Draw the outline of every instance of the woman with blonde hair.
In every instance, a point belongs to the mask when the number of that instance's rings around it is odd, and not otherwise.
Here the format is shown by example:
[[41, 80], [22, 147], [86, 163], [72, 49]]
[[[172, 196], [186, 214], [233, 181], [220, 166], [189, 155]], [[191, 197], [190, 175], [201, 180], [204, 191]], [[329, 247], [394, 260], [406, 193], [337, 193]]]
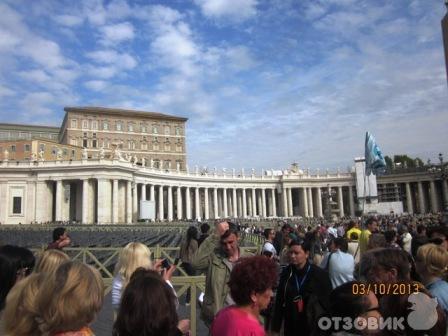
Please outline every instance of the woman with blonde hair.
[[51, 249], [45, 251], [38, 256], [36, 264], [33, 271], [34, 273], [38, 273], [53, 274], [56, 270], [61, 264], [70, 260], [67, 254], [59, 250], [55, 249]]
[[40, 331], [42, 335], [63, 336], [67, 335], [86, 336], [94, 335], [89, 327], [102, 307], [104, 291], [104, 285], [99, 271], [90, 266], [77, 261], [70, 261], [61, 265], [52, 276], [48, 276], [42, 286], [36, 300], [36, 310], [38, 315], [37, 319]]
[[417, 271], [421, 277], [422, 282], [432, 295], [436, 298], [443, 309], [448, 315], [448, 283], [442, 279], [448, 272], [448, 251], [441, 246], [433, 244], [426, 244], [419, 247], [416, 256], [416, 267]]
[[34, 273], [13, 287], [13, 288], [8, 295], [6, 301], [6, 305], [3, 316], [4, 326], [4, 331], [5, 335], [24, 336], [30, 336], [39, 335], [40, 333], [38, 329], [36, 318], [38, 316], [36, 308], [36, 297], [45, 279], [45, 274], [39, 273]]
[[118, 262], [115, 268], [115, 275], [112, 284], [112, 304], [115, 309], [118, 309], [120, 303], [122, 292], [129, 282], [130, 279], [135, 270], [139, 268], [152, 269], [151, 252], [147, 246], [138, 242], [130, 242], [120, 251]]

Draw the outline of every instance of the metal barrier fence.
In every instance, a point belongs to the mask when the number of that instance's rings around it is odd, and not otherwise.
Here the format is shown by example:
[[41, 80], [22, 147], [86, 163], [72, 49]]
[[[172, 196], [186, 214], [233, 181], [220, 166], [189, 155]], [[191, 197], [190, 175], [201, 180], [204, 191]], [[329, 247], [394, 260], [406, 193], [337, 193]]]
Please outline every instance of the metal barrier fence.
[[[106, 295], [111, 291], [113, 276], [113, 269], [118, 259], [120, 248], [83, 247], [85, 248], [65, 248], [64, 251], [72, 260], [77, 260], [95, 267], [101, 273], [105, 286], [105, 291], [104, 295]], [[205, 276], [188, 276], [180, 266], [177, 270], [181, 275], [172, 277], [172, 283], [178, 296], [181, 297], [189, 288], [191, 292], [192, 303], [190, 306], [190, 316], [191, 336], [197, 336], [197, 310], [196, 301], [198, 290], [204, 292], [205, 290]], [[179, 247], [163, 247], [157, 245], [150, 248], [151, 252], [155, 259], [167, 258], [172, 264], [179, 253]], [[254, 253], [259, 253], [259, 245], [252, 247], [239, 247], [244, 251]], [[258, 236], [247, 234], [245, 238], [254, 242], [259, 242]], [[38, 253], [44, 251], [45, 245], [40, 248], [30, 249], [34, 252]]]

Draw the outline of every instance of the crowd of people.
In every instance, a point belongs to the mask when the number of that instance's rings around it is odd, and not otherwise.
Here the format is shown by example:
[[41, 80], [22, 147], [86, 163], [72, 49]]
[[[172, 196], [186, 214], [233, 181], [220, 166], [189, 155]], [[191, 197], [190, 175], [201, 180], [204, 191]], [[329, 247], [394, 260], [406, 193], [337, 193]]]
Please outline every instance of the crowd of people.
[[[180, 301], [170, 280], [177, 268], [181, 268], [187, 275], [206, 275], [205, 289], [199, 300], [187, 291], [184, 305], [200, 303], [201, 317], [212, 336], [313, 335], [447, 335], [448, 295], [448, 228], [436, 215], [425, 217], [389, 216], [354, 219], [348, 218], [336, 223], [298, 223], [279, 222], [277, 227], [257, 228], [257, 232], [263, 235], [265, 240], [256, 254], [250, 254], [240, 247], [240, 237], [248, 228], [225, 220], [217, 220], [212, 228], [210, 224], [192, 225], [187, 229], [179, 250], [180, 263], [168, 264], [161, 260], [154, 260], [150, 249], [142, 243], [130, 242], [120, 251], [112, 284], [112, 306], [114, 311], [113, 336], [146, 335], [189, 335], [190, 321], [180, 319], [178, 313]], [[71, 261], [63, 249], [71, 243], [65, 228], [56, 228], [53, 233], [53, 240], [45, 251], [36, 256], [26, 248], [9, 245], [0, 246], [0, 335], [15, 335], [88, 336], [94, 334], [90, 327], [102, 307], [105, 288], [99, 271], [79, 261]]]

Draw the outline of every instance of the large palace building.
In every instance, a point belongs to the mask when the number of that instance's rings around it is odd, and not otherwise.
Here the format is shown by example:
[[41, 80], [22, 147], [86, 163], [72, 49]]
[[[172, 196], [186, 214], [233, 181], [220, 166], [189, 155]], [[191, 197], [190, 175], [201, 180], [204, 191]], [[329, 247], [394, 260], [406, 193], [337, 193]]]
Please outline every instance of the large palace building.
[[440, 164], [410, 169], [396, 168], [381, 176], [365, 176], [365, 164], [363, 158], [356, 159], [353, 169], [347, 172], [301, 171], [297, 165], [282, 171], [249, 172], [230, 170], [201, 171], [198, 167], [190, 169], [186, 163], [185, 138], [185, 124], [187, 119], [161, 114], [117, 109], [74, 107], [65, 109], [66, 114], [61, 128], [0, 124], [0, 223], [5, 224], [60, 222], [76, 222], [84, 224], [130, 224], [145, 219], [165, 221], [214, 219], [227, 217], [240, 218], [342, 217], [368, 212], [421, 214], [441, 211], [448, 206], [448, 167], [440, 156]]

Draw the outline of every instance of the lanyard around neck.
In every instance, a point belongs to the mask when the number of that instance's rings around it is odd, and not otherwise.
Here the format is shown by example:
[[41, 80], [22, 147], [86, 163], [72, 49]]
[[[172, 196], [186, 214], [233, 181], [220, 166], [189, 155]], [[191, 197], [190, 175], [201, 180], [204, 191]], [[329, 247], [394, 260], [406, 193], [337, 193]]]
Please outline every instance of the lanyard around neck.
[[296, 285], [298, 293], [299, 294], [300, 294], [300, 290], [302, 287], [306, 279], [310, 269], [310, 265], [309, 264], [307, 270], [300, 283], [300, 286], [299, 284], [297, 275], [296, 273], [294, 277], [295, 279]]

